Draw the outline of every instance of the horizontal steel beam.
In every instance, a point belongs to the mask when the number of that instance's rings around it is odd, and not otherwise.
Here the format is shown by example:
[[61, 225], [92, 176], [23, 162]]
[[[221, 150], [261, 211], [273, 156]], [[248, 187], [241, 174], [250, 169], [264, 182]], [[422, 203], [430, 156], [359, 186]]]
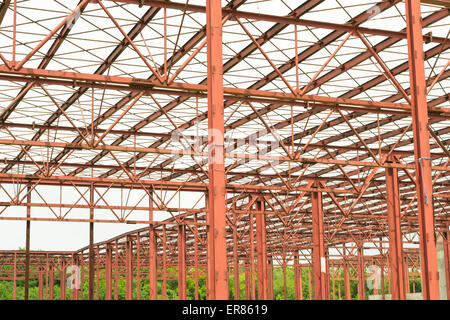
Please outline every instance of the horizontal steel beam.
[[[83, 86], [91, 87], [96, 84], [102, 87], [109, 85], [114, 85], [110, 87], [118, 90], [136, 90], [150, 93], [156, 93], [169, 95], [190, 96], [195, 97], [197, 93], [206, 98], [207, 89], [207, 85], [201, 84], [193, 84], [179, 83], [165, 84], [158, 81], [116, 76], [109, 76], [71, 72], [53, 71], [41, 69], [23, 68], [19, 70], [12, 70], [5, 66], [0, 66], [0, 79], [15, 81], [57, 84], [69, 86]], [[315, 103], [323, 104], [327, 104], [337, 108], [341, 106], [353, 106], [379, 110], [384, 109], [388, 111], [404, 111], [411, 112], [411, 108], [408, 104], [350, 99], [321, 96], [311, 95], [296, 95], [289, 93], [259, 90], [224, 87], [225, 100], [230, 96], [238, 100], [246, 101], [250, 98], [263, 99], [267, 102], [276, 102], [288, 104], [292, 102], [303, 102], [308, 104], [308, 106], [313, 107]], [[450, 108], [430, 107], [430, 116], [434, 113], [450, 118]]]
[[[126, 188], [142, 189], [155, 188], [167, 190], [180, 190], [197, 192], [207, 190], [208, 183], [152, 180], [139, 179], [138, 180], [90, 177], [66, 176], [53, 176], [18, 174], [12, 174], [0, 173], [0, 183], [23, 184], [38, 183], [41, 185], [64, 185], [73, 186], [74, 183], [78, 186], [88, 186], [92, 184], [96, 186], [108, 187], [115, 186]], [[289, 188], [281, 186], [269, 186], [249, 185], [227, 184], [226, 188], [228, 192], [245, 192], [247, 193], [276, 191], [303, 192], [326, 192], [342, 194], [355, 194], [356, 191], [349, 189], [339, 189], [325, 188], [315, 189], [307, 187], [295, 187]]]
[[[86, 144], [78, 144], [55, 142], [38, 141], [30, 140], [22, 140], [0, 139], [0, 145], [36, 146], [40, 147], [55, 148], [82, 150], [89, 150], [127, 152], [135, 153], [135, 152], [151, 154], [159, 154], [179, 156], [200, 156], [205, 158], [209, 157], [207, 152], [197, 152], [190, 150], [170, 149], [142, 147], [132, 147], [109, 145], [93, 146]], [[261, 154], [239, 153], [225, 153], [225, 158], [244, 160], [261, 160], [287, 162], [315, 164], [344, 165], [367, 167], [381, 167], [386, 168], [415, 169], [415, 164], [388, 163], [379, 164], [375, 162], [360, 161], [352, 160], [323, 159], [299, 157], [293, 158], [285, 156], [272, 156]], [[432, 170], [443, 171], [450, 171], [450, 167], [442, 166], [432, 166]]]

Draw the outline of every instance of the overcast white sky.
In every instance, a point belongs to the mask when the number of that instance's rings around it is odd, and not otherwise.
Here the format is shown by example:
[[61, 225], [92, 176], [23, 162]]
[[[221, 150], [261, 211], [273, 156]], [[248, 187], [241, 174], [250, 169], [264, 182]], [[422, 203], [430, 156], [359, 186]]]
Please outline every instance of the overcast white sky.
[[[89, 243], [89, 223], [84, 222], [57, 222], [31, 221], [31, 250], [75, 250], [85, 246]], [[25, 238], [26, 222], [2, 220], [0, 224], [0, 250], [7, 249], [17, 249], [25, 246]], [[94, 228], [95, 242], [103, 241], [129, 231], [149, 226], [142, 224], [105, 223], [95, 223]], [[182, 207], [189, 208], [194, 207], [199, 208], [204, 207], [204, 197], [199, 193], [192, 192], [183, 194], [180, 198], [172, 192], [162, 192], [157, 190], [158, 196], [166, 201], [173, 199], [167, 204], [171, 207], [177, 207], [180, 203]], [[128, 199], [128, 193], [124, 192], [122, 197], [118, 190], [111, 190], [101, 196], [111, 205], [118, 205], [123, 200], [123, 204], [129, 206], [148, 206], [148, 195], [141, 200], [144, 193], [139, 191], [131, 192]], [[73, 219], [85, 218], [90, 214], [87, 209], [76, 209], [62, 208], [63, 215], [70, 210], [68, 217]], [[1, 216], [26, 217], [26, 207], [10, 207]], [[47, 208], [31, 207], [31, 217], [54, 217], [52, 211]], [[126, 210], [125, 215], [130, 213], [128, 220], [148, 220], [148, 211], [134, 211]], [[115, 220], [112, 211], [95, 209], [94, 214], [94, 219], [106, 219]], [[46, 193], [38, 189], [39, 193], [46, 194], [45, 200], [49, 203], [58, 203], [59, 195], [58, 188]], [[73, 203], [77, 201], [66, 201], [73, 197], [78, 197], [75, 192], [63, 191], [63, 203]], [[163, 220], [171, 217], [170, 213], [154, 211], [154, 220]], [[31, 203], [43, 203], [39, 196], [33, 193]], [[53, 208], [54, 212], [59, 214], [59, 208]], [[116, 214], [120, 216], [120, 210], [115, 210]], [[94, 201], [100, 199], [96, 194]], [[86, 204], [82, 200], [77, 204]], [[100, 200], [99, 205], [106, 204]], [[98, 189], [101, 193], [106, 190]]]

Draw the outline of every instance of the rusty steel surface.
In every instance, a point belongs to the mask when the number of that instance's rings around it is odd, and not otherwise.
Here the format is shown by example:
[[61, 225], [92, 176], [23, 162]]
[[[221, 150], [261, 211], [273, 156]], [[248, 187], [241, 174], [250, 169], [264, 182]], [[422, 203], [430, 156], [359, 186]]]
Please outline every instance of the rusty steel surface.
[[[416, 279], [420, 281], [424, 299], [440, 299], [437, 244], [443, 244], [447, 290], [450, 294], [449, 226], [450, 216], [450, 8], [446, 1], [393, 0], [387, 1], [316, 0], [286, 1], [86, 0], [48, 1], [3, 0], [0, 6], [0, 222], [24, 221], [25, 250], [0, 250], [0, 280], [12, 281], [16, 300], [16, 281], [25, 280], [25, 299], [29, 299], [29, 279], [38, 280], [38, 299], [54, 299], [54, 281], [60, 281], [60, 298], [83, 299], [85, 289], [89, 299], [99, 299], [99, 283], [104, 280], [106, 300], [118, 299], [118, 280], [126, 281], [126, 299], [141, 299], [141, 280], [147, 280], [149, 299], [167, 299], [167, 281], [177, 281], [179, 300], [187, 299], [188, 281], [194, 280], [194, 298], [199, 300], [202, 283], [206, 283], [206, 299], [238, 299], [274, 299], [274, 269], [283, 269], [285, 299], [287, 270], [293, 270], [295, 299], [303, 299], [306, 286], [310, 299], [351, 298], [351, 281], [358, 281], [358, 299], [365, 299], [369, 268], [376, 267], [390, 288], [371, 288], [373, 294], [392, 294], [393, 299], [405, 299]], [[85, 247], [72, 251], [31, 251], [30, 237], [34, 223], [83, 222], [89, 232]], [[137, 229], [100, 242], [93, 241], [99, 224], [136, 224]], [[74, 288], [70, 281], [79, 270], [88, 287]], [[245, 274], [245, 298], [238, 286]]]

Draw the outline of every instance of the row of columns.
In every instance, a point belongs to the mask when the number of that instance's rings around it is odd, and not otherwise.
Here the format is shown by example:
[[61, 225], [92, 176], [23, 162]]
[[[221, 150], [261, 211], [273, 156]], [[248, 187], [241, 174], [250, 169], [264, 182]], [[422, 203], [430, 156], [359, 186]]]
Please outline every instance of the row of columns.
[[[246, 268], [246, 281], [249, 293], [245, 298], [256, 299], [255, 274], [255, 268], [257, 273], [258, 294], [257, 298], [263, 300], [273, 298], [273, 283], [270, 279], [273, 275], [273, 262], [268, 259], [266, 239], [266, 224], [264, 212], [264, 199], [261, 195], [255, 202], [255, 209], [259, 214], [249, 214], [250, 242], [249, 264]], [[404, 271], [406, 265], [403, 258], [402, 251], [401, 217], [398, 178], [398, 170], [394, 168], [386, 168], [386, 192], [389, 235], [390, 283], [393, 299], [404, 299], [409, 289]], [[313, 298], [318, 300], [329, 299], [330, 295], [327, 250], [324, 239], [324, 227], [321, 192], [312, 192], [312, 270]], [[185, 225], [178, 225], [178, 269], [179, 299], [186, 299], [186, 230]], [[157, 299], [157, 234], [152, 223], [149, 227], [149, 263], [150, 299]], [[126, 299], [132, 299], [133, 285], [133, 238], [128, 236], [126, 242], [125, 268], [126, 284]], [[93, 221], [89, 226], [89, 267], [88, 274], [89, 290], [88, 295], [89, 299], [94, 299], [95, 273], [95, 258]], [[112, 299], [113, 244], [107, 244], [105, 259], [106, 299]], [[29, 297], [30, 229], [30, 220], [26, 224], [25, 299]], [[294, 266], [296, 297], [302, 297], [301, 270], [298, 264], [298, 255], [296, 252]], [[364, 272], [358, 272], [358, 290], [361, 299], [365, 299], [364, 280]], [[345, 297], [350, 298], [348, 267], [344, 264]], [[364, 256], [363, 247], [359, 244], [358, 251], [358, 270], [364, 270]], [[235, 284], [235, 297], [239, 299], [239, 267], [234, 270]], [[237, 233], [235, 229], [234, 234], [234, 264], [239, 266], [237, 243]], [[90, 218], [94, 219], [94, 193], [91, 185], [91, 201]], [[65, 276], [61, 275], [61, 298], [65, 299]], [[163, 241], [163, 269], [166, 270], [166, 241]], [[198, 264], [196, 264], [196, 296], [198, 299]], [[165, 296], [166, 275], [163, 271], [163, 299]], [[30, 217], [31, 207], [27, 205], [27, 216]], [[153, 221], [153, 210], [150, 209], [150, 221]], [[116, 265], [118, 257], [118, 247], [116, 242]], [[448, 258], [448, 245], [445, 245], [445, 253]], [[117, 300], [117, 282], [116, 280], [115, 297]], [[40, 275], [39, 280], [40, 288], [43, 281]], [[198, 263], [198, 248], [195, 259]], [[27, 197], [31, 202], [31, 191]], [[150, 208], [152, 208], [152, 201], [150, 196]], [[194, 244], [198, 246], [197, 236]], [[97, 299], [99, 285], [97, 280]], [[256, 269], [255, 267], [255, 250], [256, 252]], [[135, 271], [140, 272], [139, 265]], [[446, 268], [450, 268], [447, 260]], [[43, 296], [40, 289], [39, 297]], [[137, 246], [141, 245], [138, 240]], [[254, 231], [254, 222], [256, 227]]]
[[[244, 261], [245, 275], [245, 299], [273, 299], [273, 263], [272, 258], [262, 254], [265, 246], [265, 229], [260, 226], [265, 219], [258, 218], [256, 228], [256, 263], [252, 264], [250, 260], [238, 260], [235, 276], [238, 281], [235, 292], [235, 299], [240, 299], [239, 276], [243, 266], [238, 263]], [[125, 243], [125, 261], [126, 299], [133, 299], [133, 281], [137, 275], [138, 285], [137, 299], [139, 299], [140, 270], [139, 249], [139, 241], [139, 236], [128, 236]], [[333, 290], [335, 281], [344, 280], [344, 291], [346, 299], [350, 299], [350, 282], [349, 265], [345, 256], [343, 263], [343, 279], [334, 276], [330, 277], [330, 270], [327, 262], [325, 269], [320, 271], [320, 277], [329, 279], [318, 289], [317, 280], [313, 277], [307, 286], [313, 293], [312, 298], [317, 299], [317, 290], [322, 290], [326, 293], [320, 299], [330, 299], [331, 295], [329, 289], [331, 283]], [[110, 242], [106, 247], [104, 259], [104, 270], [106, 289], [106, 299], [112, 299], [113, 279], [113, 269], [116, 277], [115, 299], [117, 299], [117, 285], [120, 266], [117, 262], [118, 252], [118, 246], [116, 242], [116, 257], [113, 261], [114, 245]], [[180, 299], [186, 299], [186, 274], [187, 270], [186, 257], [186, 229], [183, 224], [178, 227], [178, 280]], [[47, 262], [46, 266], [40, 266], [38, 270], [32, 273], [38, 277], [39, 289], [38, 299], [44, 299], [44, 283], [46, 287], [45, 294], [46, 299], [53, 299], [54, 265]], [[410, 277], [406, 257], [401, 261], [404, 267], [398, 271], [395, 265], [389, 264], [389, 291], [396, 300], [395, 293], [398, 289], [396, 276], [401, 276], [404, 281], [403, 292], [409, 293]], [[359, 299], [365, 299], [365, 267], [363, 245], [358, 245], [357, 250], [357, 256], [356, 265]], [[303, 288], [302, 269], [306, 268], [310, 269], [309, 265], [301, 265], [299, 261], [300, 252], [293, 252], [294, 263], [295, 299], [303, 299]], [[66, 267], [71, 264], [80, 265], [79, 256], [73, 256], [71, 261], [60, 261], [59, 270], [61, 285], [61, 299], [66, 299]], [[156, 260], [149, 267], [150, 292], [154, 293], [149, 299], [157, 299], [157, 267]], [[443, 244], [446, 264], [446, 278], [448, 282], [449, 266], [449, 244], [447, 240]], [[74, 289], [71, 293], [71, 299], [78, 299], [84, 297], [82, 288], [80, 292]], [[13, 272], [14, 278], [14, 298], [16, 295], [17, 263], [15, 259]], [[97, 300], [99, 291], [100, 265], [96, 264], [95, 273], [97, 277]], [[156, 259], [156, 251], [150, 248], [150, 259]], [[252, 268], [256, 271], [258, 280], [251, 276]], [[384, 270], [381, 274], [381, 283], [385, 284]], [[255, 203], [260, 209], [264, 204], [260, 201]], [[156, 249], [156, 233], [153, 238], [154, 248]], [[166, 272], [165, 268], [161, 273], [161, 279]], [[315, 268], [313, 263], [311, 267], [312, 275]], [[282, 265], [284, 274], [287, 264]], [[261, 213], [255, 216], [265, 218]], [[381, 295], [385, 294], [383, 285]], [[255, 298], [256, 287], [259, 292]], [[195, 285], [198, 289], [198, 277]], [[449, 233], [444, 233], [446, 240]], [[136, 267], [132, 264], [136, 260]], [[324, 259], [328, 260], [326, 253]], [[378, 294], [376, 289], [373, 294]], [[383, 265], [379, 266], [384, 269]]]
[[[273, 294], [273, 284], [270, 280], [274, 271], [267, 265], [273, 266], [273, 262], [268, 260], [266, 238], [266, 224], [264, 212], [264, 199], [261, 195], [255, 202], [255, 210], [261, 214], [249, 214], [250, 242], [249, 264], [246, 268], [246, 278], [249, 294], [246, 298], [255, 299], [255, 268], [258, 281], [258, 300], [270, 299]], [[389, 233], [390, 285], [393, 299], [405, 299], [409, 287], [405, 280], [405, 266], [402, 251], [401, 217], [398, 180], [398, 170], [394, 168], [386, 168], [386, 187], [387, 209]], [[321, 192], [312, 192], [312, 270], [313, 298], [318, 300], [330, 298], [327, 250], [324, 239], [324, 227]], [[178, 265], [179, 299], [186, 299], [186, 230], [184, 225], [178, 225]], [[149, 263], [150, 299], [157, 299], [157, 234], [152, 223], [149, 227]], [[95, 270], [94, 230], [92, 221], [89, 226], [89, 269], [88, 274], [89, 289], [88, 298], [94, 300]], [[132, 299], [133, 284], [133, 238], [128, 236], [126, 242], [126, 299]], [[112, 244], [107, 244], [105, 259], [106, 299], [112, 299], [112, 287], [113, 251]], [[25, 290], [25, 300], [29, 297], [30, 229], [30, 222], [28, 219], [26, 227]], [[296, 297], [302, 297], [301, 272], [298, 265], [298, 254], [295, 254], [294, 272], [296, 282], [295, 287]], [[364, 273], [358, 272], [358, 290], [361, 299], [365, 299], [364, 280]], [[364, 257], [363, 248], [360, 244], [358, 248], [358, 270], [364, 270]], [[344, 264], [345, 297], [349, 299], [349, 284], [348, 267]], [[239, 299], [239, 266], [234, 271], [235, 283], [235, 297]], [[237, 233], [234, 229], [234, 264], [238, 266]], [[90, 218], [94, 219], [94, 193], [91, 185], [91, 200]], [[198, 299], [198, 264], [196, 269], [196, 295]], [[164, 241], [164, 259], [163, 269], [166, 261], [166, 241]], [[61, 293], [65, 292], [65, 278], [61, 285]], [[27, 205], [27, 216], [30, 217], [31, 207]], [[153, 221], [153, 210], [150, 209], [150, 221]], [[445, 253], [448, 258], [448, 245], [445, 245]], [[26, 198], [31, 202], [31, 191]], [[154, 207], [150, 195], [150, 208]], [[116, 263], [118, 256], [118, 251], [116, 242]], [[256, 252], [256, 269], [255, 266], [255, 250]], [[163, 292], [166, 283], [164, 278]], [[445, 267], [449, 268], [448, 261]], [[255, 222], [256, 233], [253, 226]], [[197, 239], [194, 244], [198, 246]], [[138, 247], [141, 241], [137, 241]], [[198, 263], [198, 257], [196, 253], [196, 259]], [[40, 285], [42, 280], [39, 276]], [[135, 270], [140, 271], [139, 267]]]

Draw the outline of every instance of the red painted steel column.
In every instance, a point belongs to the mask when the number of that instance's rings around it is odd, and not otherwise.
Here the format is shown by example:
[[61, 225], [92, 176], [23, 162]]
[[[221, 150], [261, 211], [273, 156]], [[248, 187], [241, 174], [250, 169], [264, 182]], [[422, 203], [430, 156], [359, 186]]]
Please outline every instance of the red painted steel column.
[[312, 192], [312, 225], [313, 229], [312, 233], [313, 241], [312, 264], [313, 270], [313, 296], [315, 300], [325, 300], [327, 299], [326, 295], [328, 283], [327, 282], [327, 266], [325, 253], [324, 234], [323, 214], [322, 207], [322, 196], [321, 192]]
[[[267, 300], [267, 259], [266, 236], [266, 230], [265, 215], [262, 213], [256, 215], [256, 230], [257, 252], [257, 261], [258, 289], [258, 300]], [[257, 203], [257, 211], [264, 212], [264, 204], [262, 200], [258, 200]]]
[[167, 226], [163, 225], [163, 254], [162, 279], [161, 292], [162, 300], [166, 300], [167, 298], [167, 244], [166, 227]]
[[[153, 224], [151, 223], [149, 227], [149, 300], [157, 300], [157, 235]], [[152, 223], [153, 219], [154, 219], [153, 214], [153, 200], [151, 196], [149, 198], [149, 219]]]
[[250, 275], [249, 268], [248, 264], [246, 265], [245, 266], [245, 299], [248, 300], [250, 299]]
[[284, 254], [282, 267], [283, 271], [283, 282], [284, 300], [287, 300], [287, 266], [286, 256]]
[[255, 263], [254, 254], [254, 216], [253, 214], [249, 214], [249, 247], [250, 251], [249, 256], [249, 283], [250, 297], [251, 301], [256, 299], [255, 292], [255, 268], [254, 261]]
[[43, 272], [40, 267], [38, 273], [38, 300], [43, 300], [43, 295], [44, 279]]
[[331, 276], [331, 282], [332, 290], [332, 294], [330, 299], [333, 300], [335, 300], [335, 271], [333, 267], [333, 272]]
[[386, 168], [385, 170], [386, 184], [387, 210], [389, 233], [389, 254], [391, 269], [391, 282], [392, 300], [403, 300], [406, 298], [405, 293], [405, 282], [403, 270], [402, 238], [401, 227], [401, 216], [399, 192], [398, 177], [398, 170], [395, 168]]
[[[26, 249], [25, 266], [25, 282], [24, 295], [24, 299], [27, 300], [29, 299], [29, 289], [30, 267], [30, 235], [31, 221], [27, 219], [26, 223], [26, 245], [25, 251]], [[31, 218], [31, 205], [30, 207], [31, 199], [31, 188], [29, 184], [27, 187], [27, 207], [26, 211], [27, 215], [27, 218]]]
[[302, 278], [303, 270], [301, 266], [298, 267], [299, 290], [299, 299], [302, 300], [303, 300], [303, 280]]
[[65, 261], [61, 261], [60, 274], [60, 300], [66, 300], [66, 265]]
[[348, 264], [347, 262], [344, 262], [344, 284], [345, 300], [351, 300], [350, 282], [350, 278]]
[[[93, 301], [94, 297], [94, 292], [95, 270], [95, 254], [93, 244], [94, 246], [94, 223], [91, 221], [89, 224], [89, 273], [88, 277], [89, 277], [88, 299]], [[94, 219], [94, 188], [92, 184], [90, 187], [90, 219]]]
[[76, 280], [74, 279], [73, 279], [72, 275], [73, 275], [75, 271], [74, 271], [72, 266], [77, 265], [78, 265], [78, 260], [74, 254], [72, 254], [71, 269], [70, 280], [71, 278], [70, 293], [70, 299], [73, 300], [77, 300], [77, 296], [78, 290], [77, 290], [75, 285], [74, 285]]
[[299, 254], [297, 250], [295, 253], [294, 251], [294, 266], [295, 286], [295, 299], [298, 300], [303, 300], [303, 290], [302, 285], [303, 287], [302, 280], [302, 269], [299, 264]]
[[405, 283], [406, 293], [409, 294], [410, 292], [410, 284], [409, 273], [409, 269], [408, 264], [407, 257], [404, 257], [404, 275]]
[[186, 300], [187, 296], [186, 295], [186, 230], [185, 225], [178, 225], [178, 280], [179, 300]]
[[149, 233], [149, 291], [150, 289], [149, 296], [149, 300], [157, 300], [157, 236], [153, 226], [151, 226]]
[[[326, 264], [326, 276], [325, 280], [326, 284], [326, 296], [329, 301], [331, 299], [330, 286], [330, 272], [329, 261], [327, 257], [326, 258], [325, 262]], [[328, 245], [325, 245], [325, 250], [327, 256], [329, 251], [328, 249]]]
[[141, 253], [140, 248], [141, 240], [140, 233], [137, 233], [137, 238], [136, 242], [137, 246], [136, 253], [136, 288], [137, 286], [136, 293], [136, 300], [140, 300], [140, 291], [141, 287], [140, 282], [140, 269], [141, 265], [140, 256]]
[[312, 293], [313, 289], [312, 278], [312, 273], [313, 271], [312, 266], [311, 266], [308, 271], [309, 290], [309, 300], [312, 300]]
[[84, 259], [83, 250], [81, 254], [81, 255], [78, 256], [78, 258], [80, 269], [80, 299], [83, 300], [84, 300]]
[[106, 249], [105, 260], [105, 279], [106, 277], [105, 284], [105, 299], [108, 300], [112, 300], [112, 248], [111, 244], [108, 243]]
[[133, 248], [133, 244], [132, 240], [130, 236], [127, 236], [126, 245], [126, 266], [125, 270], [126, 274], [126, 300], [132, 300], [133, 298]]
[[208, 148], [209, 156], [209, 190], [208, 223], [209, 227], [208, 238], [208, 284], [209, 299], [228, 299], [229, 295], [228, 288], [228, 275], [226, 241], [226, 219], [224, 151], [224, 127], [223, 74], [222, 41], [222, 12], [221, 1], [206, 0], [207, 40], [208, 112], [209, 140]]
[[49, 267], [50, 269], [49, 262], [49, 256], [47, 252], [46, 256], [45, 273], [45, 284], [44, 282], [45, 288], [45, 294], [44, 299], [46, 300], [50, 300], [48, 299], [49, 293], [48, 294], [49, 289]]
[[294, 252], [293, 254], [294, 258], [294, 296], [295, 300], [299, 300], [299, 296], [298, 273], [298, 252]]
[[114, 300], [118, 300], [118, 294], [119, 270], [119, 257], [118, 240], [115, 240], [115, 244], [114, 248], [115, 248], [114, 267]]
[[235, 224], [233, 228], [233, 257], [234, 285], [234, 300], [239, 300], [240, 298], [240, 287], [239, 272], [239, 268], [238, 247], [238, 242], [237, 225], [236, 220], [237, 222], [237, 215], [235, 214], [233, 215]]
[[385, 274], [384, 269], [384, 262], [382, 262], [381, 269], [381, 290], [382, 300], [385, 300], [385, 281], [384, 272]]
[[[450, 300], [450, 249], [450, 231], [447, 231], [446, 233], [445, 231], [443, 238], [444, 242], [443, 245], [444, 251], [444, 255], [446, 275], [446, 282], [447, 300]], [[447, 230], [448, 230], [448, 226], [447, 225]]]
[[433, 215], [432, 186], [430, 151], [430, 146], [428, 128], [427, 92], [424, 65], [423, 36], [421, 21], [421, 0], [405, 0], [406, 10], [407, 32], [409, 59], [409, 66], [411, 97], [412, 116], [414, 139], [415, 165], [419, 224], [419, 228], [421, 255], [421, 264], [423, 296], [424, 300], [435, 299], [439, 299], [439, 275], [437, 259], [437, 254]]
[[99, 247], [97, 247], [96, 250], [96, 264], [95, 262], [96, 268], [96, 277], [97, 281], [96, 282], [96, 299], [99, 300], [100, 298], [100, 270], [101, 264], [99, 251]]
[[358, 294], [359, 300], [365, 300], [365, 274], [364, 269], [365, 271], [364, 262], [364, 256], [363, 245], [359, 245], [358, 248]]
[[[391, 294], [392, 293], [391, 288], [391, 278], [392, 277], [388, 276], [388, 294]], [[389, 264], [388, 269], [388, 274], [390, 274], [390, 268], [391, 268]]]
[[49, 272], [49, 295], [48, 300], [53, 300], [54, 296], [54, 268], [51, 264]]
[[16, 300], [16, 296], [17, 282], [17, 255], [18, 254], [14, 253], [14, 257], [13, 272], [13, 300]]
[[[214, 240], [211, 232], [209, 231], [212, 227], [210, 224], [210, 212], [209, 208], [210, 206], [209, 195], [209, 191], [204, 193], [205, 195], [205, 205], [207, 229], [207, 233], [206, 256], [206, 299], [211, 300], [213, 299], [211, 295], [212, 294], [212, 290], [214, 286], [213, 270], [213, 265], [214, 261], [212, 260], [213, 256], [212, 252], [213, 252], [214, 248], [213, 243], [214, 245]], [[163, 229], [165, 226], [163, 224]]]
[[196, 224], [194, 228], [194, 278], [195, 296], [195, 300], [199, 300], [199, 259], [198, 236], [197, 214], [194, 214], [194, 221]]
[[268, 281], [267, 279], [268, 287], [268, 298], [269, 300], [273, 300], [274, 299], [273, 284], [273, 260], [274, 259], [270, 258], [268, 260], [268, 270], [267, 275]]

